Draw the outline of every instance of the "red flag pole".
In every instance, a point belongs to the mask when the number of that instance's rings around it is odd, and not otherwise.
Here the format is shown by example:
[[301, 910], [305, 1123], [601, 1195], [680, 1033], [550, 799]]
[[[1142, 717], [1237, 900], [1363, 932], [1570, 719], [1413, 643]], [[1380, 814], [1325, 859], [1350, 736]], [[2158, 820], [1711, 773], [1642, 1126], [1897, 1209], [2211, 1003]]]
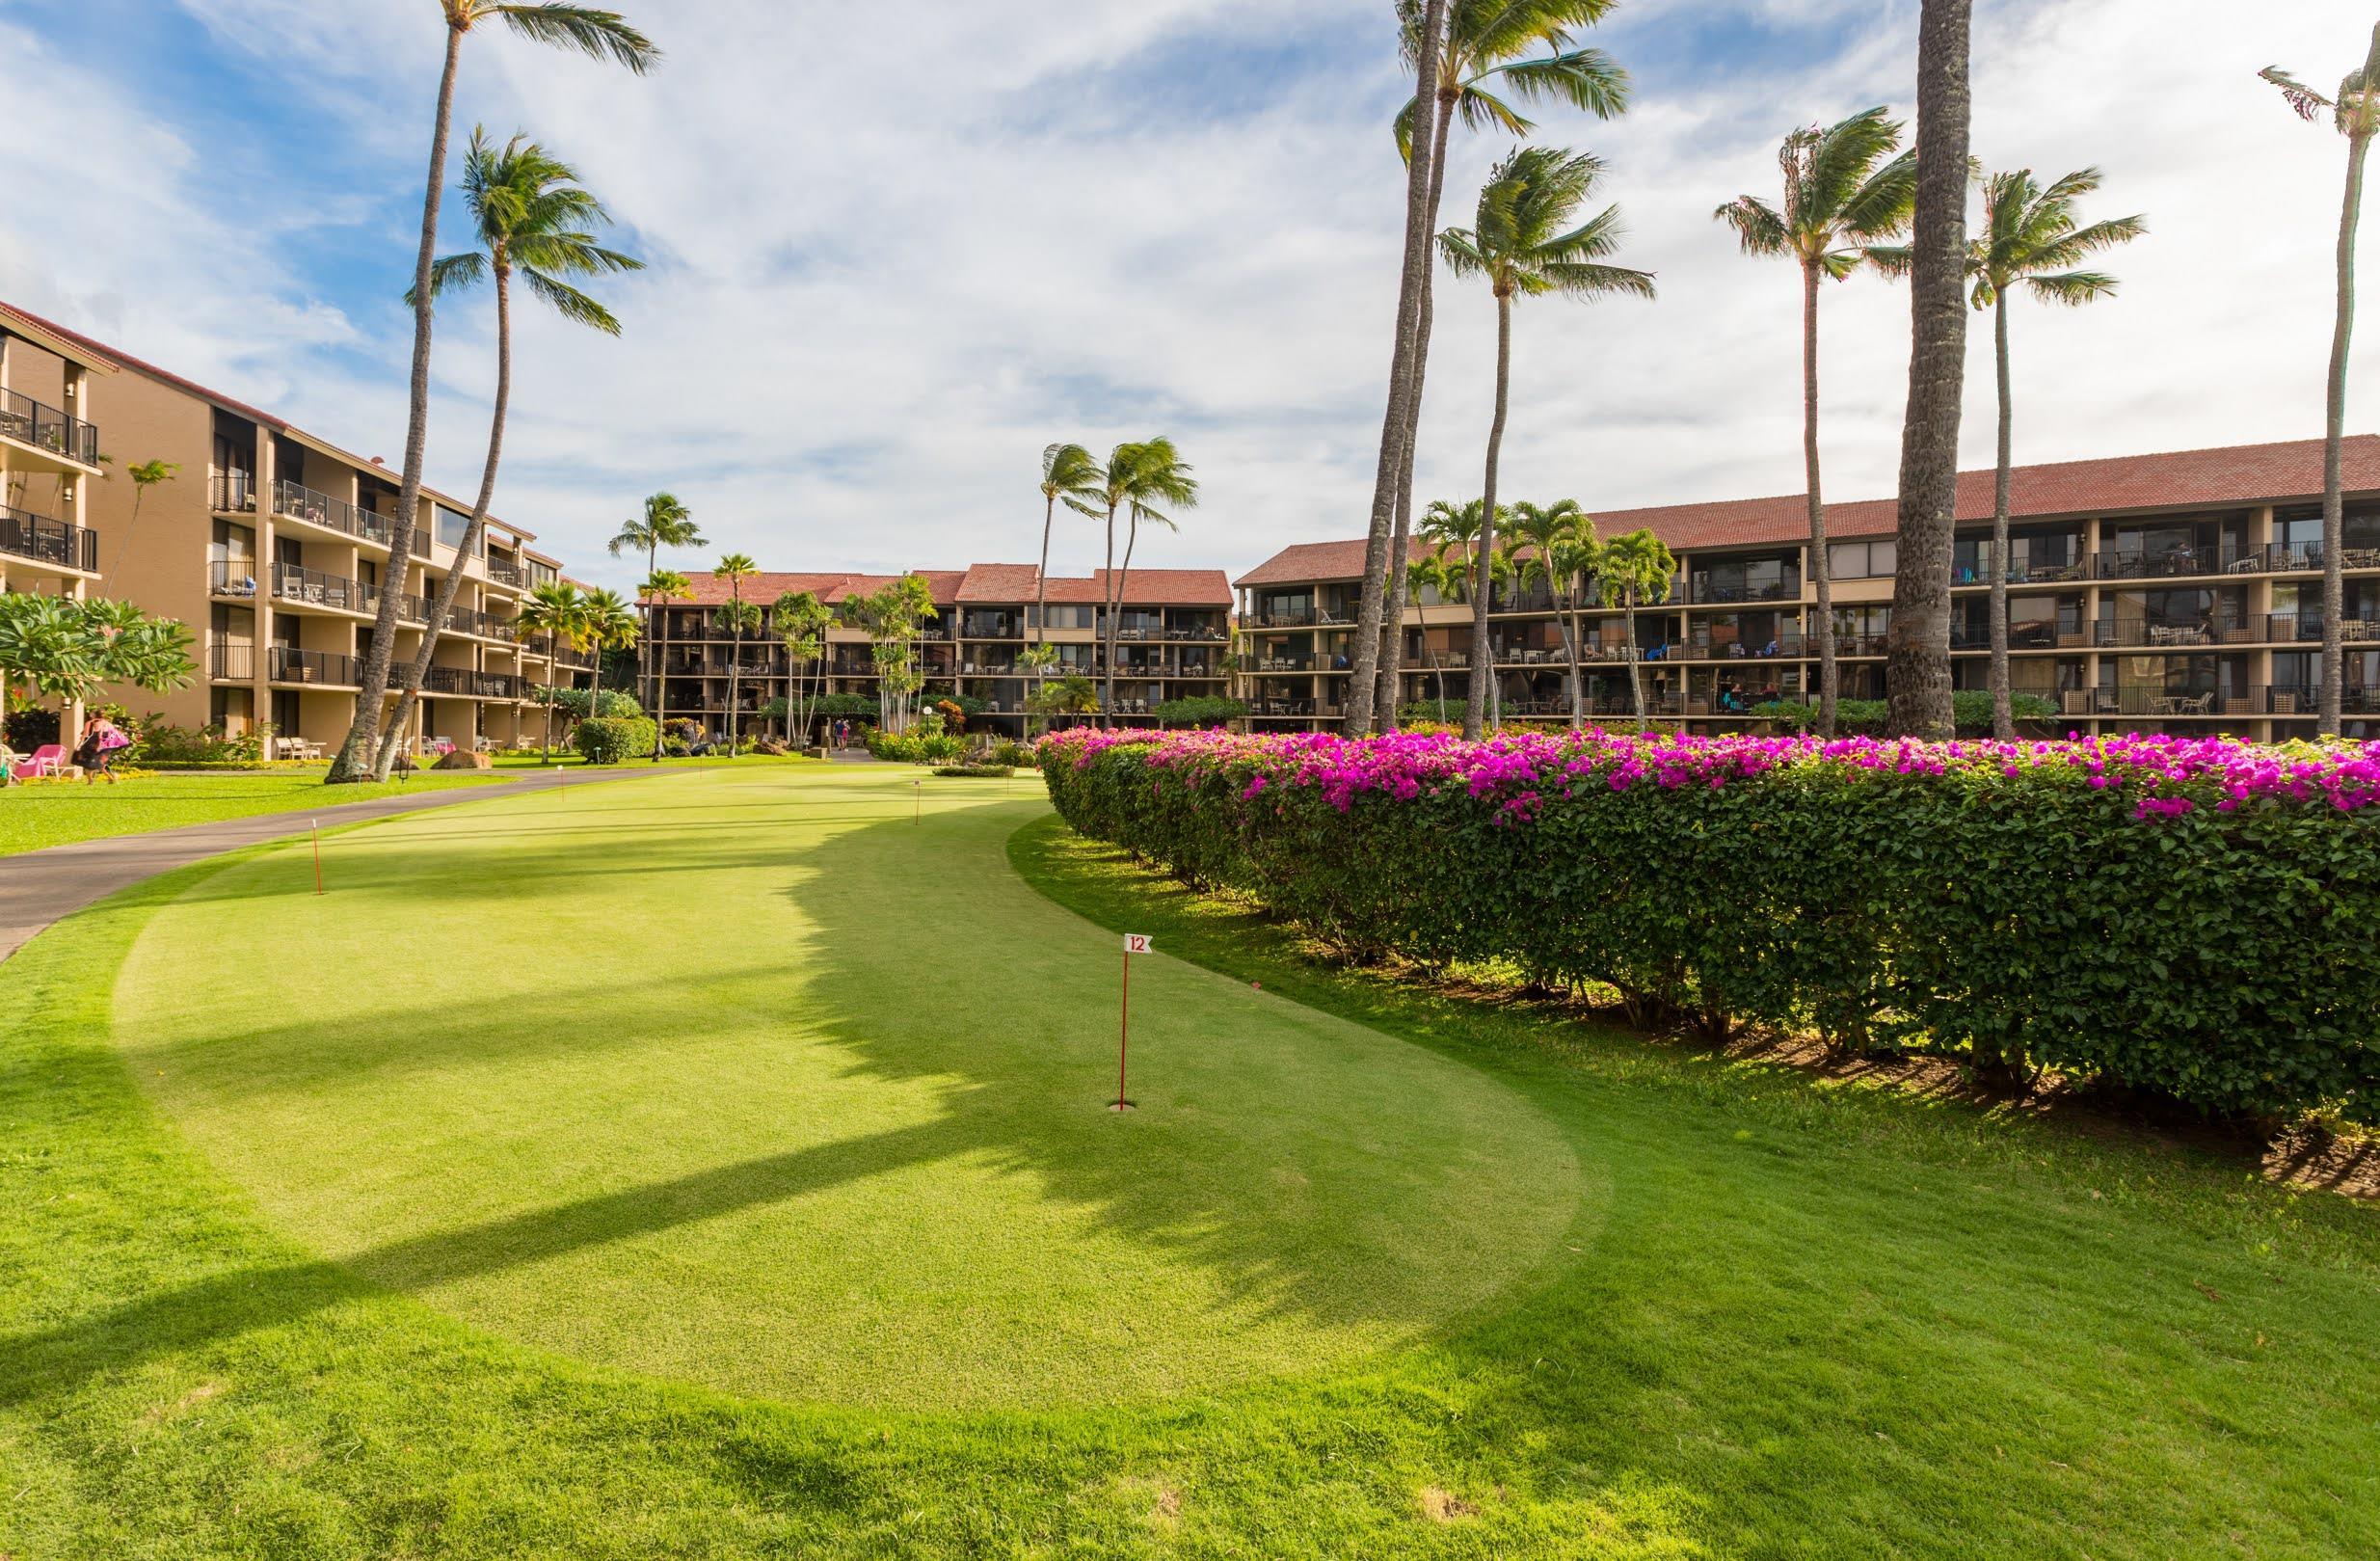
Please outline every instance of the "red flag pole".
[[1120, 1010], [1119, 1042], [1119, 1076], [1118, 1094], [1114, 1109], [1119, 1112], [1131, 1109], [1126, 1096], [1126, 1073], [1128, 1055], [1129, 1016], [1129, 975], [1131, 955], [1129, 945], [1123, 955]]

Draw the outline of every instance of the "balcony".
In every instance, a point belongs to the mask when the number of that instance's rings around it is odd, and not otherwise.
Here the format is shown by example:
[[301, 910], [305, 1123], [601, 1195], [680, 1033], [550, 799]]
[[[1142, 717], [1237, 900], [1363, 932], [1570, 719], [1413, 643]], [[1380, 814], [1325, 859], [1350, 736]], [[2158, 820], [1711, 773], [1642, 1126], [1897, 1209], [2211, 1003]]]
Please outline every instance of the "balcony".
[[254, 644], [217, 641], [209, 646], [208, 671], [211, 681], [249, 683], [254, 681], [255, 664]]
[[522, 587], [525, 579], [524, 572], [516, 565], [490, 560], [485, 566], [488, 579], [493, 582], [516, 588]]
[[[373, 546], [388, 548], [393, 536], [393, 519], [284, 478], [274, 484], [273, 510], [278, 517], [327, 529]], [[217, 477], [218, 484], [243, 479], [245, 474], [236, 472]], [[218, 510], [233, 507], [219, 501]]]
[[1310, 627], [1324, 621], [1323, 615], [1311, 608], [1300, 610], [1279, 611], [1261, 611], [1253, 615], [1249, 621], [1253, 627], [1267, 629]]
[[13, 390], [0, 391], [0, 435], [85, 468], [99, 467], [99, 433], [95, 426]]
[[519, 700], [526, 697], [524, 681], [511, 674], [480, 672], [472, 669], [433, 666], [429, 669], [425, 683], [425, 692], [495, 700]]
[[0, 506], [0, 552], [27, 558], [55, 567], [95, 574], [98, 568], [98, 536], [93, 529], [11, 507]]
[[[278, 600], [297, 606], [358, 613], [370, 613], [377, 606], [377, 593], [373, 588], [352, 579], [289, 564], [274, 564], [269, 573], [272, 595]], [[227, 564], [209, 567], [228, 570]]]
[[271, 682], [278, 684], [321, 685], [338, 686], [355, 686], [361, 684], [361, 662], [353, 656], [306, 650], [276, 644], [269, 646], [268, 675]]
[[1761, 659], [1802, 657], [1805, 653], [1804, 641], [1800, 631], [1784, 632], [1755, 644], [1743, 639], [1714, 639], [1701, 635], [1692, 636], [1687, 648], [1687, 659]]
[[[2320, 712], [2320, 687], [2313, 685], [2280, 685], [2263, 689], [2262, 708], [2267, 714], [2284, 717], [2312, 717]], [[2380, 692], [2367, 686], [2349, 685], [2341, 689], [2341, 714], [2368, 715], [2380, 711]]]

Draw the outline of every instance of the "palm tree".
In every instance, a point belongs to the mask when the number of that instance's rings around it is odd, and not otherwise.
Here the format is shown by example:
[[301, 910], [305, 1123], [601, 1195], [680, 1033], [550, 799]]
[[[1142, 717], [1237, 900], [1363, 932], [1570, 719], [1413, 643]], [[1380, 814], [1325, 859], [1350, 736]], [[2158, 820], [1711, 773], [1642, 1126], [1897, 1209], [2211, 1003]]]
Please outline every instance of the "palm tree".
[[[658, 623], [659, 608], [667, 602], [691, 600], [693, 593], [691, 579], [682, 572], [655, 569], [638, 588], [639, 601], [648, 606], [652, 623]], [[664, 718], [664, 672], [656, 654], [651, 664], [651, 688], [655, 729], [655, 744], [649, 761], [657, 764], [663, 756], [661, 734]], [[646, 636], [647, 642], [656, 642], [660, 635]]]
[[1908, 271], [1912, 293], [1912, 335], [1898, 486], [1897, 558], [1887, 640], [1887, 729], [1895, 736], [1945, 740], [1956, 735], [1948, 630], [1957, 501], [1958, 441], [1963, 411], [1967, 312], [1963, 295], [1967, 255], [1966, 191], [1970, 176], [1968, 51], [1971, 0], [1921, 0], [1912, 226]]
[[1169, 439], [1161, 435], [1148, 441], [1116, 444], [1098, 478], [1096, 492], [1090, 500], [1067, 497], [1069, 506], [1094, 518], [1105, 518], [1107, 542], [1103, 583], [1106, 617], [1103, 635], [1106, 661], [1101, 687], [1103, 709], [1112, 713], [1114, 670], [1123, 581], [1116, 573], [1113, 541], [1116, 513], [1129, 505], [1134, 532], [1143, 516], [1163, 517], [1153, 508], [1159, 501], [1190, 508], [1197, 502], [1198, 485]]
[[2007, 599], [2013, 420], [2007, 304], [2010, 290], [2020, 283], [2041, 300], [2076, 308], [2116, 291], [2116, 278], [2099, 272], [2068, 269], [2087, 256], [2137, 237], [2145, 230], [2145, 218], [2135, 215], [2077, 228], [2072, 210], [2075, 200], [2099, 188], [2100, 171], [2089, 168], [2068, 175], [2043, 189], [2027, 169], [1992, 175], [1985, 184], [1984, 234], [1971, 244], [1972, 306], [1993, 310], [1998, 422], [1992, 541], [1990, 564], [1991, 686], [1994, 736], [2006, 741], [2014, 737], [2007, 638]]
[[[1362, 736], [1374, 714], [1374, 695], [1384, 623], [1384, 598], [1397, 479], [1406, 429], [1411, 425], [1413, 340], [1421, 319], [1421, 295], [1430, 274], [1434, 219], [1430, 209], [1431, 146], [1426, 141], [1419, 156], [1407, 158], [1404, 234], [1387, 395], [1377, 457], [1357, 617], [1359, 645], [1348, 688], [1344, 731], [1350, 737]], [[1417, 29], [1404, 34], [1415, 64], [1415, 93], [1408, 112], [1418, 116], [1434, 92], [1449, 0], [1425, 0]]]
[[[1512, 307], [1515, 297], [1553, 294], [1587, 299], [1617, 293], [1654, 297], [1653, 274], [1606, 264], [1622, 231], [1618, 206], [1610, 206], [1575, 229], [1569, 226], [1603, 170], [1599, 159], [1548, 147], [1518, 149], [1495, 169], [1480, 198], [1474, 229], [1447, 230], [1439, 242], [1454, 273], [1487, 280], [1497, 308], [1498, 342], [1495, 405], [1485, 455], [1480, 552], [1490, 557], [1495, 544], [1496, 490], [1501, 443], [1509, 412]], [[1474, 634], [1464, 736], [1476, 740], [1481, 735], [1487, 683], [1494, 678], [1488, 626], [1491, 591], [1481, 589], [1473, 598]]]
[[[517, 628], [524, 635], [547, 635], [558, 641], [576, 641], [584, 601], [577, 588], [560, 580], [548, 580], [533, 586], [524, 600], [517, 619]], [[542, 757], [550, 761], [554, 703], [551, 685], [545, 699], [546, 714]]]
[[564, 280], [642, 269], [643, 261], [596, 244], [592, 232], [611, 220], [600, 201], [577, 184], [575, 172], [518, 133], [500, 149], [475, 125], [466, 158], [463, 191], [481, 249], [442, 257], [432, 266], [432, 295], [457, 293], [494, 279], [497, 363], [489, 438], [481, 483], [454, 561], [433, 597], [413, 666], [377, 762], [376, 775], [387, 778], [399, 747], [394, 734], [404, 729], [430, 668], [436, 648], [464, 578], [463, 560], [477, 554], [495, 483], [509, 404], [512, 365], [511, 284], [516, 272], [528, 290], [565, 318], [617, 337], [622, 327], [605, 307]]
[[1639, 603], [1659, 603], [1668, 600], [1678, 565], [1669, 548], [1647, 527], [1607, 539], [1598, 547], [1594, 561], [1594, 577], [1600, 598], [1607, 605], [1617, 600], [1623, 607], [1625, 663], [1628, 670], [1633, 710], [1640, 729], [1647, 716], [1641, 672], [1636, 617]]
[[1914, 154], [1895, 155], [1903, 127], [1878, 106], [1854, 115], [1829, 128], [1798, 128], [1785, 137], [1778, 152], [1783, 186], [1782, 210], [1748, 194], [1719, 207], [1714, 216], [1736, 229], [1743, 252], [1757, 256], [1790, 255], [1799, 264], [1802, 282], [1805, 491], [1811, 536], [1809, 566], [1816, 588], [1816, 617], [1821, 684], [1819, 731], [1832, 735], [1838, 686], [1832, 627], [1831, 579], [1818, 445], [1818, 299], [1821, 279], [1844, 280], [1859, 268], [1878, 242], [1900, 234], [1908, 225], [1914, 197]]
[[1575, 499], [1566, 498], [1545, 506], [1516, 501], [1513, 534], [1527, 549], [1519, 563], [1523, 580], [1540, 580], [1545, 584], [1563, 640], [1567, 671], [1567, 694], [1572, 731], [1584, 725], [1583, 657], [1578, 635], [1580, 600], [1584, 580], [1591, 577], [1598, 549], [1591, 519]]
[[742, 581], [759, 572], [758, 563], [745, 553], [737, 552], [723, 556], [713, 570], [714, 577], [728, 580], [731, 598], [713, 610], [712, 625], [727, 633], [731, 639], [728, 706], [729, 728], [728, 757], [735, 757], [739, 714], [737, 704], [743, 638], [760, 631], [763, 619], [758, 604], [746, 602], [740, 595]]
[[1045, 498], [1045, 520], [1039, 565], [1036, 573], [1034, 621], [1037, 638], [1046, 640], [1046, 579], [1055, 511], [1061, 498], [1078, 508], [1098, 498], [1102, 488], [1102, 472], [1096, 459], [1083, 444], [1056, 442], [1046, 446], [1042, 455], [1040, 491]]
[[[645, 601], [685, 599], [691, 592], [682, 573], [658, 571], [657, 554], [660, 548], [688, 549], [707, 545], [689, 508], [669, 492], [662, 490], [646, 498], [641, 515], [627, 521], [605, 546], [614, 558], [631, 551], [644, 551], [648, 556], [647, 585], [639, 594]], [[660, 671], [656, 662], [648, 673], [655, 696], [655, 740], [652, 760], [657, 764], [661, 756], [659, 682]], [[652, 582], [665, 579], [681, 582], [676, 590], [655, 592]], [[648, 644], [657, 644], [660, 635], [648, 636]]]
[[382, 594], [352, 725], [326, 777], [327, 785], [361, 781], [372, 771], [396, 635], [404, 572], [420, 498], [427, 432], [435, 248], [462, 40], [483, 22], [496, 18], [524, 39], [611, 61], [641, 75], [660, 59], [660, 50], [616, 13], [554, 0], [436, 0], [447, 34], [443, 64], [433, 121], [431, 148], [413, 284], [409, 294], [414, 313], [408, 434], [397, 508], [390, 535], [390, 579]]
[[581, 597], [575, 625], [577, 648], [590, 653], [595, 664], [589, 689], [588, 719], [599, 715], [603, 654], [608, 651], [632, 647], [639, 641], [641, 626], [632, 605], [614, 591], [606, 588], [584, 591]]
[[180, 463], [151, 460], [126, 468], [125, 472], [134, 484], [135, 500], [125, 528], [124, 540], [115, 566], [100, 581], [102, 590], [128, 555], [146, 493], [152, 487], [174, 480], [181, 468]]
[[814, 664], [822, 688], [827, 628], [835, 622], [835, 613], [809, 590], [782, 592], [773, 606], [774, 631], [787, 648], [798, 743], [807, 746], [811, 708], [808, 689]]
[[[1497, 90], [1523, 101], [1554, 100], [1608, 120], [1625, 111], [1630, 94], [1628, 76], [1604, 51], [1575, 45], [1574, 32], [1602, 20], [1618, 0], [1451, 0], [1430, 134], [1416, 143], [1417, 99], [1401, 112], [1395, 128], [1401, 150], [1414, 166], [1427, 168], [1430, 186], [1426, 230], [1435, 231], [1442, 202], [1449, 133], [1457, 117], [1469, 129], [1499, 128], [1520, 137], [1535, 127]], [[1404, 559], [1410, 549], [1412, 478], [1430, 340], [1433, 326], [1433, 274], [1424, 262], [1411, 338], [1408, 397], [1397, 462], [1394, 517], [1387, 558]], [[1381, 720], [1384, 729], [1393, 716], [1397, 640], [1392, 630], [1402, 619], [1402, 591], [1385, 608]], [[1407, 0], [1401, 0], [1405, 53], [1423, 78], [1424, 15]], [[1520, 58], [1541, 47], [1552, 52]]]
[[[1450, 558], [1449, 550], [1442, 547], [1410, 561], [1406, 565], [1406, 593], [1409, 599], [1419, 600], [1426, 593], [1432, 593], [1440, 603], [1453, 603], [1462, 599], [1464, 571], [1458, 555]], [[1442, 670], [1425, 624], [1423, 631], [1423, 646], [1432, 678], [1434, 705], [1440, 716], [1444, 713], [1445, 700]]]
[[2300, 116], [2313, 121], [2326, 109], [2348, 144], [2344, 197], [2336, 252], [2336, 306], [2326, 398], [2323, 532], [2323, 630], [2319, 734], [2328, 737], [2340, 734], [2342, 711], [2343, 523], [2342, 471], [2346, 379], [2353, 316], [2355, 283], [2354, 257], [2366, 160], [2372, 139], [2380, 130], [2380, 24], [2375, 25], [2366, 63], [2343, 78], [2335, 97], [2327, 97], [2274, 67], [2260, 74], [2280, 88]]

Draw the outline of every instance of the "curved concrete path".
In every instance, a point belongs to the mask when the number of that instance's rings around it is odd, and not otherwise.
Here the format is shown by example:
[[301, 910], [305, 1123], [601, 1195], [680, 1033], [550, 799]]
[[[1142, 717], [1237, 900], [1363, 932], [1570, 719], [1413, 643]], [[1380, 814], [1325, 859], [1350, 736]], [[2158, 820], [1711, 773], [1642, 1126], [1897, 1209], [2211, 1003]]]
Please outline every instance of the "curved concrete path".
[[[0, 858], [0, 961], [60, 919], [139, 881], [221, 852], [304, 833], [318, 815], [292, 810], [64, 845]], [[325, 810], [337, 825], [575, 783], [586, 784], [683, 771], [617, 767], [578, 771], [539, 771], [518, 780], [330, 805]]]

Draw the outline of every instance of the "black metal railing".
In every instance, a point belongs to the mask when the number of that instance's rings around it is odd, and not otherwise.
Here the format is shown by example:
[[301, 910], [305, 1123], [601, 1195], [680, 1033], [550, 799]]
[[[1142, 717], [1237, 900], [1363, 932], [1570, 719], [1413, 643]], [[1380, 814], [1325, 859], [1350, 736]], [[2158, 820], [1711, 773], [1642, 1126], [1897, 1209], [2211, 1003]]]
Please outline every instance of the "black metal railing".
[[220, 513], [248, 514], [256, 511], [260, 488], [252, 472], [241, 471], [215, 471], [210, 478], [210, 503], [213, 510]]
[[99, 433], [95, 426], [13, 390], [0, 392], [0, 434], [88, 466], [99, 465]]
[[1802, 657], [1805, 653], [1804, 638], [1799, 631], [1790, 631], [1763, 639], [1717, 639], [1702, 635], [1691, 636], [1685, 652], [1690, 659], [1760, 659]]
[[284, 478], [274, 484], [273, 509], [277, 516], [326, 528], [387, 549], [393, 539], [394, 519]]
[[210, 678], [216, 681], [236, 682], [253, 682], [254, 675], [254, 648], [253, 644], [217, 641], [209, 646], [208, 665]]
[[216, 559], [208, 563], [208, 588], [211, 595], [253, 601], [257, 591], [256, 565], [254, 559]]
[[294, 604], [353, 612], [369, 612], [377, 607], [377, 590], [355, 579], [308, 568], [277, 562], [270, 569], [271, 591], [275, 599]]
[[90, 528], [11, 507], [0, 507], [0, 552], [60, 567], [94, 574], [98, 568], [98, 534]]
[[[2321, 690], [2317, 685], [2274, 685], [2263, 690], [2262, 709], [2271, 715], [2307, 717], [2319, 714]], [[2368, 686], [2349, 685], [2341, 689], [2341, 714], [2368, 715], [2380, 711], [2380, 691]]]
[[428, 672], [424, 691], [489, 699], [519, 699], [526, 697], [524, 681], [511, 674], [483, 672], [470, 669], [433, 666]]
[[361, 683], [361, 661], [350, 655], [306, 650], [279, 644], [269, 646], [268, 673], [270, 681], [277, 683], [356, 686]]
[[494, 582], [518, 587], [523, 583], [524, 574], [518, 566], [490, 560], [485, 566], [488, 577]]

